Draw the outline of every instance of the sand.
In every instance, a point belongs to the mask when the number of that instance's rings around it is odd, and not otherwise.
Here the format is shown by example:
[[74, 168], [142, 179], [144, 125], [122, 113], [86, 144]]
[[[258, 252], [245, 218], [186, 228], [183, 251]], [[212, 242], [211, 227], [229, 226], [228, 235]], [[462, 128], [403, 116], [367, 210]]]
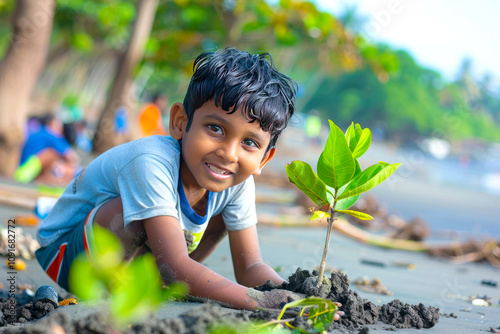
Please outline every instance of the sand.
[[[437, 324], [430, 329], [397, 329], [395, 333], [447, 333], [452, 334], [487, 333], [500, 327], [500, 270], [483, 263], [456, 265], [420, 253], [382, 249], [364, 245], [333, 233], [326, 269], [336, 269], [348, 275], [351, 281], [364, 277], [370, 279], [379, 278], [389, 291], [394, 292], [392, 296], [374, 294], [362, 291], [353, 284], [349, 287], [363, 298], [377, 306], [387, 304], [396, 299], [409, 304], [439, 307], [441, 315]], [[482, 194], [465, 189], [449, 187], [444, 190], [417, 178], [420, 165], [393, 189], [390, 184], [384, 185], [374, 192], [390, 207], [391, 203], [398, 206], [405, 219], [418, 215], [429, 220], [431, 227], [452, 228], [457, 219], [464, 219], [473, 226], [480, 226], [483, 219], [490, 222], [498, 218], [498, 197]], [[298, 267], [311, 270], [319, 265], [323, 249], [325, 228], [276, 228], [259, 226], [259, 235], [263, 257], [272, 266], [279, 269], [282, 277], [289, 277]], [[45, 284], [53, 285], [62, 296], [66, 293], [51, 281], [35, 260], [26, 261], [27, 269], [16, 274], [16, 283], [31, 284], [34, 289]], [[204, 265], [235, 281], [227, 238], [207, 260]], [[67, 314], [70, 320], [79, 320], [96, 313], [105, 314], [108, 307], [108, 301], [99, 301], [61, 307], [53, 312]], [[196, 311], [202, 304], [193, 302], [173, 302], [162, 304], [155, 314], [156, 319], [171, 319], [191, 311]], [[374, 325], [367, 325], [350, 332], [393, 333], [396, 327], [380, 322]], [[0, 225], [14, 215], [30, 212], [12, 207], [0, 206]], [[495, 305], [487, 307], [473, 305], [469, 299], [473, 296], [489, 296]], [[9, 276], [3, 259], [0, 263], [0, 282], [6, 288]], [[290, 162], [293, 158], [283, 157], [272, 160], [271, 168], [282, 169], [285, 161]], [[374, 146], [376, 158], [391, 162], [402, 161], [399, 156], [384, 157]], [[498, 287], [482, 284], [482, 280], [498, 282]], [[304, 160], [317, 159], [317, 152], [311, 152]], [[23, 228], [26, 233], [35, 234], [35, 227]], [[233, 314], [240, 311], [224, 308], [220, 311]], [[404, 264], [413, 264], [414, 270], [409, 270]], [[296, 155], [296, 148], [289, 154]]]
[[[350, 288], [364, 298], [379, 306], [396, 299], [409, 304], [439, 307], [441, 316], [437, 325], [429, 329], [424, 329], [425, 333], [466, 333], [487, 332], [492, 328], [500, 328], [500, 307], [496, 306], [484, 307], [472, 305], [468, 299], [470, 295], [491, 296], [494, 303], [499, 304], [500, 288], [481, 284], [482, 280], [498, 281], [500, 270], [485, 264], [475, 264], [455, 265], [418, 253], [380, 249], [360, 244], [355, 241], [333, 234], [327, 267], [337, 269], [347, 274], [351, 280], [364, 276], [371, 278], [378, 277], [394, 295], [386, 296], [368, 293], [357, 289], [353, 284]], [[266, 261], [274, 267], [282, 268], [280, 274], [286, 278], [299, 267], [313, 269], [320, 261], [324, 236], [324, 228], [273, 228], [261, 226], [259, 232], [262, 252]], [[208, 267], [225, 276], [234, 280], [227, 238], [205, 263]], [[50, 284], [56, 287], [61, 294], [65, 292], [52, 283], [35, 260], [27, 261], [27, 270], [16, 273], [16, 282], [32, 284], [35, 289], [41, 285]], [[82, 319], [92, 313], [105, 313], [107, 308], [107, 300], [98, 302], [84, 302], [58, 308], [55, 312], [66, 312], [73, 320]], [[200, 303], [188, 302], [164, 303], [156, 313], [158, 319], [173, 318], [200, 306]], [[393, 332], [396, 327], [382, 323], [365, 326], [371, 331], [379, 333]], [[0, 221], [20, 210], [2, 207], [0, 213]], [[397, 333], [419, 333], [418, 329], [397, 329]], [[1, 270], [0, 281], [6, 286], [7, 270]], [[411, 270], [401, 267], [401, 263], [413, 264], [415, 269]], [[233, 313], [238, 311], [223, 308], [223, 312]], [[34, 233], [34, 228], [27, 228], [26, 233]], [[365, 264], [378, 261], [379, 265]]]

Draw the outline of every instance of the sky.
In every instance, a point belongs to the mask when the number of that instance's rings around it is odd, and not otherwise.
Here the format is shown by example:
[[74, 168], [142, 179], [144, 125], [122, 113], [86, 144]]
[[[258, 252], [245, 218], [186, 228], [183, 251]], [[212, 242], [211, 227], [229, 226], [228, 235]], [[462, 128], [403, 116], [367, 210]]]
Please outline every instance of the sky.
[[477, 78], [482, 78], [486, 72], [492, 73], [496, 86], [500, 85], [500, 17], [500, 1], [494, 0], [455, 0], [451, 1], [435, 0], [314, 0], [319, 8], [337, 15], [343, 12], [345, 8], [355, 5], [359, 14], [366, 19], [361, 28], [361, 34], [373, 41], [385, 42], [394, 47], [408, 50], [420, 65], [439, 71], [447, 80], [455, 80], [464, 58], [470, 58], [472, 62], [472, 73]]

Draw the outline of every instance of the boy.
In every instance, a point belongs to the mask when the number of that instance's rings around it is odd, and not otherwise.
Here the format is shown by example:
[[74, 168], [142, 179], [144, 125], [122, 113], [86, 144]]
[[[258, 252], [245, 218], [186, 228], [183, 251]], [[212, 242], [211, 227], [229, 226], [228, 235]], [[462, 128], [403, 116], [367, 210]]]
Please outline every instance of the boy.
[[[104, 153], [87, 166], [70, 184], [38, 231], [37, 237], [41, 247], [35, 254], [43, 269], [61, 286], [68, 289], [67, 277], [71, 263], [78, 254], [85, 251], [91, 256], [92, 224], [98, 224], [116, 233], [125, 248], [125, 258], [129, 259], [146, 249], [152, 251], [163, 279], [167, 284], [177, 280], [187, 282], [191, 296], [212, 299], [237, 308], [277, 307], [291, 295], [289, 291], [279, 290], [264, 293], [248, 288], [264, 284], [268, 279], [279, 285], [284, 280], [262, 260], [256, 231], [255, 194], [253, 175], [258, 175], [274, 154], [276, 140], [294, 112], [295, 82], [275, 70], [268, 54], [253, 55], [234, 49], [225, 49], [212, 53], [204, 53], [195, 60], [194, 72], [183, 103], [175, 103], [170, 110], [170, 136], [152, 136], [118, 146]], [[226, 233], [228, 234], [237, 284], [217, 274], [200, 263], [212, 252]]]

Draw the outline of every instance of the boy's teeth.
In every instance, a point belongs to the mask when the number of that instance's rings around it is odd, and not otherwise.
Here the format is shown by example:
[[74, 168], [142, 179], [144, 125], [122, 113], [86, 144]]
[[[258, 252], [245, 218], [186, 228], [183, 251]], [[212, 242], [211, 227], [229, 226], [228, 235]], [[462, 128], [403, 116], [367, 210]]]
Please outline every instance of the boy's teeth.
[[210, 169], [215, 172], [217, 173], [224, 174], [228, 174], [230, 173], [226, 171], [215, 166], [208, 164], [207, 164], [209, 168]]

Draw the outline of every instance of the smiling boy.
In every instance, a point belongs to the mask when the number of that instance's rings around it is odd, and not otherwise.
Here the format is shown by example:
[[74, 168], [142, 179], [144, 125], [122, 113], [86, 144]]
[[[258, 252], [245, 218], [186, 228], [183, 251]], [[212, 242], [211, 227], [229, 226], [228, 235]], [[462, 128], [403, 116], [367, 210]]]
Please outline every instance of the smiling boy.
[[[170, 136], [152, 136], [118, 146], [104, 153], [93, 161], [69, 186], [38, 230], [37, 237], [42, 247], [36, 252], [37, 258], [45, 271], [64, 288], [68, 289], [68, 272], [74, 257], [85, 251], [92, 257], [92, 224], [98, 224], [107, 228], [117, 235], [125, 247], [125, 258], [129, 259], [146, 249], [152, 251], [163, 279], [167, 284], [174, 281], [185, 281], [188, 285], [192, 296], [212, 299], [237, 308], [277, 307], [290, 296], [289, 292], [281, 290], [261, 292], [248, 288], [264, 284], [268, 279], [279, 285], [284, 281], [273, 269], [263, 262], [259, 247], [256, 224], [254, 175], [258, 175], [274, 155], [276, 140], [287, 124], [294, 111], [295, 83], [275, 69], [268, 54], [252, 54], [234, 49], [225, 49], [212, 53], [204, 53], [195, 60], [194, 72], [183, 103], [175, 103], [170, 110]], [[223, 277], [200, 263], [213, 251], [225, 234], [228, 234], [237, 284]]]

